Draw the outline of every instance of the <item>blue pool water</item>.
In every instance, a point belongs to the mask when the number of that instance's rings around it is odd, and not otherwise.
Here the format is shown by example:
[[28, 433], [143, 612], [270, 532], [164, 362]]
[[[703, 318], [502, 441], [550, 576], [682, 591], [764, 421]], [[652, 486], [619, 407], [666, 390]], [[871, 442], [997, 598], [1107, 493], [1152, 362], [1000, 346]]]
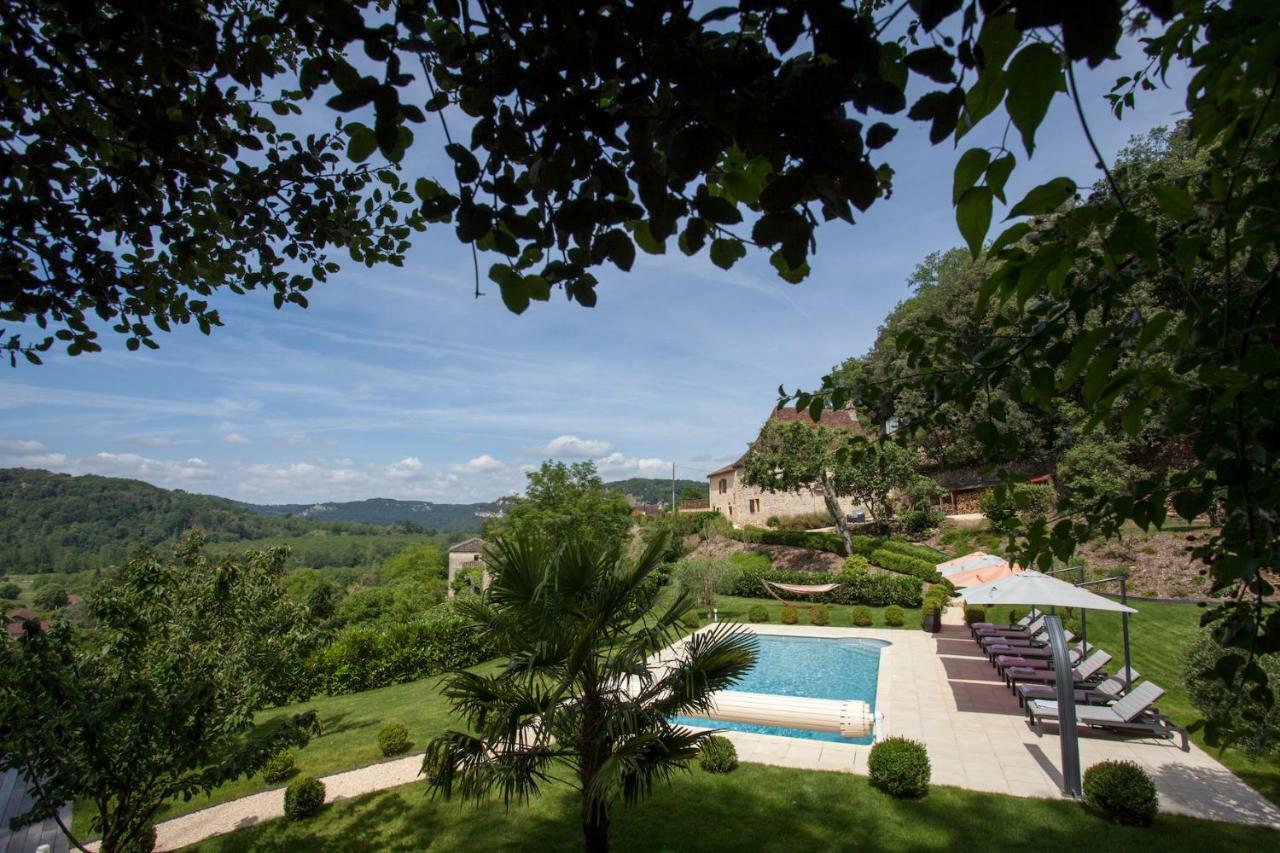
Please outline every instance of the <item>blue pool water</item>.
[[[732, 689], [737, 691], [831, 699], [853, 699], [867, 702], [874, 712], [880, 652], [889, 642], [856, 638], [829, 639], [759, 635], [759, 652], [756, 666]], [[874, 738], [848, 739], [835, 732], [824, 732], [727, 721], [712, 721], [677, 716], [674, 720], [679, 724], [847, 743], [870, 744]]]

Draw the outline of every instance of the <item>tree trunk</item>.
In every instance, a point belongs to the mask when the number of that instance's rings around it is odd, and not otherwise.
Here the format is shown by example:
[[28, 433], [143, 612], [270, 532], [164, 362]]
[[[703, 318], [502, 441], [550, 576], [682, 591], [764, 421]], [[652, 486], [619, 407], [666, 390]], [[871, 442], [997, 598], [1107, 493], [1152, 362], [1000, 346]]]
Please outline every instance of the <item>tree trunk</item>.
[[836, 528], [844, 544], [847, 555], [851, 555], [853, 550], [846, 520], [838, 499], [828, 477], [824, 474], [821, 479], [821, 487], [825, 505], [834, 522]]
[[607, 817], [603, 815], [597, 815], [591, 819], [584, 821], [582, 825], [584, 842], [584, 853], [607, 853], [609, 845], [608, 835], [609, 831], [609, 822]]

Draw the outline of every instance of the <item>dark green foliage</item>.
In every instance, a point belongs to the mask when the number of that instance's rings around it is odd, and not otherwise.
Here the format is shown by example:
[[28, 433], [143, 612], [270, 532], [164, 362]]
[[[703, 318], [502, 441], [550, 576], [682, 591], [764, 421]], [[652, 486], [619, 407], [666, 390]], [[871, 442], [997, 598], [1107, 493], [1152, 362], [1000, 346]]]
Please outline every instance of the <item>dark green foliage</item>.
[[[551, 779], [572, 778], [578, 782], [581, 823], [588, 850], [607, 850], [610, 808], [639, 803], [659, 783], [688, 768], [708, 734], [672, 724], [670, 718], [707, 708], [714, 693], [738, 682], [756, 662], [756, 639], [739, 626], [717, 624], [679, 644], [669, 667], [651, 670], [646, 662], [681, 636], [680, 620], [692, 610], [693, 600], [683, 593], [661, 603], [662, 590], [646, 578], [661, 562], [662, 542], [655, 542], [634, 560], [623, 558], [618, 544], [606, 547], [595, 537], [582, 542], [515, 537], [498, 541], [486, 557], [493, 579], [487, 596], [467, 600], [458, 607], [472, 620], [468, 630], [490, 635], [508, 664], [492, 674], [457, 672], [444, 681], [443, 691], [463, 725], [430, 741], [422, 771], [434, 793], [480, 800], [497, 793], [510, 805], [540, 794]], [[633, 682], [634, 690], [616, 689], [625, 678]]]
[[709, 609], [714, 608], [716, 594], [727, 594], [735, 588], [742, 573], [737, 564], [728, 560], [719, 560], [703, 557], [688, 557], [672, 566], [671, 575], [673, 581], [681, 591], [686, 592], [702, 607]]
[[379, 750], [383, 756], [388, 757], [401, 754], [409, 750], [412, 745], [407, 727], [398, 723], [390, 723], [382, 727], [378, 732], [376, 737]]
[[681, 622], [686, 628], [697, 629], [702, 626], [702, 621], [697, 609], [689, 609], [681, 618]]
[[855, 553], [847, 557], [843, 564], [843, 569], [845, 573], [860, 572], [866, 572], [869, 566], [868, 558], [859, 553]]
[[798, 613], [796, 608], [790, 605], [786, 605], [781, 608], [779, 621], [783, 624], [793, 625], [798, 623]]
[[713, 735], [704, 740], [699, 749], [699, 763], [703, 770], [713, 773], [730, 773], [738, 767], [738, 760], [736, 749], [733, 744], [728, 738], [718, 735]]
[[874, 743], [868, 759], [868, 769], [871, 783], [895, 797], [904, 798], [918, 798], [927, 794], [931, 773], [930, 762], [924, 744], [910, 739], [899, 737], [889, 737]]
[[538, 471], [530, 471], [523, 496], [508, 499], [504, 516], [486, 523], [486, 539], [515, 535], [555, 537], [561, 539], [599, 538], [606, 546], [624, 541], [631, 524], [630, 509], [621, 493], [606, 487], [598, 474], [594, 463], [589, 461], [566, 464], [559, 461], [545, 461]]
[[979, 498], [979, 510], [997, 527], [1005, 526], [1016, 519], [1021, 519], [1028, 522], [1038, 518], [1044, 518], [1052, 512], [1056, 504], [1056, 493], [1052, 486], [1041, 484], [1029, 484], [1021, 483], [1011, 487], [998, 487], [984, 492]]
[[851, 610], [851, 620], [853, 625], [860, 627], [870, 627], [873, 623], [872, 611], [867, 606], [854, 606]]
[[824, 604], [817, 604], [810, 608], [809, 612], [810, 624], [815, 625], [823, 626], [830, 624], [830, 611], [828, 606]]
[[798, 515], [780, 516], [775, 516], [766, 521], [766, 526], [772, 529], [788, 531], [807, 531], [814, 528], [827, 527], [831, 525], [831, 519], [828, 513], [807, 513]]
[[1083, 789], [1086, 802], [1101, 812], [1109, 821], [1126, 826], [1150, 826], [1158, 811], [1158, 795], [1154, 784], [1144, 769], [1133, 761], [1122, 760], [1101, 762], [1088, 768], [1083, 776]]
[[282, 717], [273, 728], [247, 739], [260, 709], [308, 696], [310, 675], [303, 663], [320, 640], [302, 607], [291, 600], [282, 585], [284, 554], [281, 549], [213, 563], [202, 557], [199, 537], [183, 542], [170, 560], [140, 550], [121, 570], [102, 581], [88, 602], [95, 629], [74, 635], [69, 627], [0, 640], [5, 665], [0, 668], [0, 730], [6, 734], [0, 769], [14, 768], [25, 778], [38, 767], [38, 795], [21, 822], [41, 819], [65, 802], [83, 798], [97, 810], [104, 851], [121, 851], [144, 840], [161, 804], [174, 797], [190, 797], [236, 779], [254, 775], [280, 750], [306, 744], [315, 726], [314, 712]]
[[67, 590], [61, 583], [53, 582], [41, 586], [33, 595], [32, 600], [36, 607], [45, 611], [59, 610], [67, 605], [69, 600]]
[[262, 767], [260, 774], [264, 782], [268, 784], [276, 784], [287, 779], [296, 773], [296, 759], [294, 753], [290, 751], [281, 751], [272, 756]]
[[986, 621], [986, 608], [978, 606], [966, 606], [964, 609], [964, 616], [966, 625], [971, 625], [977, 622], [981, 622]]
[[837, 533], [819, 533], [795, 531], [773, 530], [749, 526], [743, 529], [734, 529], [729, 535], [734, 539], [772, 545], [782, 545], [824, 551], [841, 555], [846, 555], [845, 545]]
[[418, 679], [433, 674], [472, 666], [492, 657], [494, 652], [481, 633], [466, 630], [466, 622], [449, 607], [442, 605], [424, 616], [404, 622], [392, 622], [382, 625], [357, 625], [344, 629], [316, 659], [315, 672], [317, 688], [331, 695], [350, 693]]
[[21, 595], [22, 589], [18, 584], [10, 581], [0, 583], [0, 599], [9, 600], [15, 600]]
[[843, 571], [837, 575], [770, 568], [757, 564], [751, 568], [743, 568], [732, 587], [725, 590], [725, 594], [741, 597], [756, 598], [772, 597], [761, 582], [766, 579], [774, 582], [810, 585], [828, 583], [840, 583], [839, 587], [831, 592], [808, 597], [810, 601], [828, 604], [863, 604], [874, 606], [898, 605], [911, 608], [920, 607], [922, 584], [916, 577], [863, 571]]
[[287, 819], [297, 821], [311, 817], [318, 813], [324, 804], [325, 796], [325, 787], [322, 782], [312, 777], [302, 777], [289, 784], [285, 791], [284, 802], [284, 813]]
[[503, 502], [490, 502], [459, 504], [375, 498], [356, 501], [331, 501], [320, 504], [297, 504], [245, 505], [255, 513], [276, 516], [289, 516], [321, 522], [350, 522], [391, 527], [401, 533], [478, 533], [481, 528], [481, 521], [476, 512], [499, 510]]
[[[1246, 651], [1223, 648], [1208, 631], [1200, 634], [1186, 650], [1183, 661], [1183, 679], [1191, 704], [1208, 719], [1207, 726], [1224, 730], [1218, 735], [1224, 741], [1257, 757], [1280, 753], [1280, 702], [1266, 702], [1251, 694], [1237, 695], [1221, 680], [1219, 667], [1243, 665]], [[1280, 685], [1280, 653], [1258, 655], [1254, 662], [1266, 673], [1269, 685]]]
[[930, 508], [909, 510], [901, 515], [901, 527], [908, 535], [922, 537], [929, 533], [940, 525], [945, 517], [941, 510], [935, 507]]
[[[644, 503], [653, 504], [660, 503], [670, 505], [672, 495], [672, 483], [671, 479], [653, 478], [631, 478], [623, 480], [604, 483], [607, 488], [635, 498]], [[707, 499], [709, 494], [708, 482], [703, 480], [676, 479], [676, 501], [686, 500]]]
[[891, 627], [900, 627], [903, 625], [904, 617], [902, 608], [896, 605], [892, 605], [885, 608], [883, 616], [884, 616], [885, 625]]
[[882, 548], [873, 552], [869, 557], [870, 563], [884, 569], [895, 572], [912, 575], [923, 580], [933, 580], [938, 576], [935, 563]]
[[748, 611], [748, 621], [755, 623], [764, 623], [769, 621], [769, 614], [768, 609], [763, 605], [757, 604], [751, 606]]

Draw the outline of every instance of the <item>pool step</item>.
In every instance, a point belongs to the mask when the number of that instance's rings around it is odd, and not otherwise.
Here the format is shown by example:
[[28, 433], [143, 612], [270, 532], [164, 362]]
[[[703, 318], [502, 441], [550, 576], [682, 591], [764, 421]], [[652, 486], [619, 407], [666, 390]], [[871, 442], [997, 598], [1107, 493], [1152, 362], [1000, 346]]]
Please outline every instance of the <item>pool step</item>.
[[858, 700], [842, 700], [802, 697], [734, 691], [721, 691], [715, 694], [711, 707], [704, 713], [688, 713], [689, 716], [710, 721], [727, 721], [838, 733], [843, 737], [851, 739], [866, 737], [871, 734], [874, 723], [874, 713], [868, 703]]

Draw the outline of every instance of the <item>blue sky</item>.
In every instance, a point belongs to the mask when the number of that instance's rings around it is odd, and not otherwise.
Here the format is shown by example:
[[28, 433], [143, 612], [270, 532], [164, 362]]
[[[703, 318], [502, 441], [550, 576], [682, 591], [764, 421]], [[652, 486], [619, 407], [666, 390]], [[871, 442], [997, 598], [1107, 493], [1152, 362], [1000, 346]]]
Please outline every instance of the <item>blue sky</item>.
[[[810, 278], [796, 287], [777, 280], [765, 256], [749, 256], [728, 273], [672, 248], [663, 257], [641, 255], [631, 273], [600, 269], [599, 306], [589, 310], [558, 295], [518, 317], [505, 311], [493, 284], [474, 300], [470, 253], [442, 226], [418, 236], [404, 268], [367, 269], [345, 262], [341, 273], [311, 292], [311, 308], [274, 310], [267, 295], [224, 296], [216, 302], [226, 325], [207, 338], [191, 327], [163, 337], [156, 352], [130, 353], [109, 337], [105, 352], [73, 358], [51, 353], [44, 367], [22, 367], [0, 374], [0, 465], [133, 477], [160, 485], [257, 502], [291, 502], [390, 497], [456, 502], [487, 500], [521, 489], [525, 472], [547, 457], [595, 460], [606, 479], [671, 475], [695, 479], [742, 452], [775, 402], [778, 385], [812, 387], [835, 363], [868, 350], [882, 317], [907, 295], [906, 278], [926, 253], [960, 244], [950, 201], [951, 176], [959, 151], [927, 143], [926, 128], [900, 116], [892, 120], [902, 131], [884, 153], [896, 172], [892, 199], [879, 202], [853, 226], [840, 222], [822, 227]], [[1133, 135], [1177, 119], [1184, 85], [1146, 94], [1122, 123], [1112, 118], [1102, 97], [1116, 76], [1139, 67], [1131, 44], [1126, 60], [1079, 76], [1092, 129], [1108, 159]], [[1067, 174], [1085, 186], [1099, 175], [1070, 103], [1057, 98], [1029, 163], [1019, 145], [1010, 199], [1052, 176]], [[964, 142], [997, 144], [1005, 127], [990, 118]], [[448, 177], [446, 165], [434, 157], [407, 165], [409, 172]]]

